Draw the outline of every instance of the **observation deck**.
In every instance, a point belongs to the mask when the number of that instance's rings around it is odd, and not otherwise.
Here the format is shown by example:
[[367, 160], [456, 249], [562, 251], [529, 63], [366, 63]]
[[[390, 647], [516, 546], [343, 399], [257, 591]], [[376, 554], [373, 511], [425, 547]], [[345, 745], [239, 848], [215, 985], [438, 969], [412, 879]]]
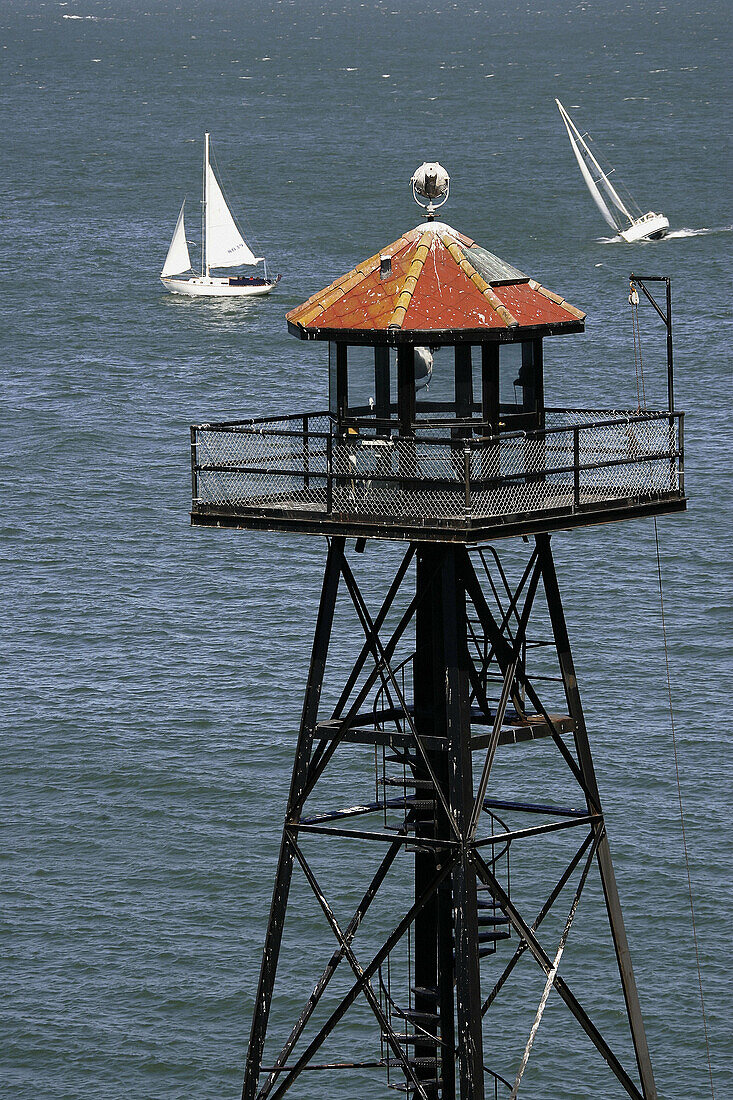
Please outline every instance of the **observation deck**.
[[684, 510], [683, 412], [545, 408], [544, 427], [495, 432], [480, 415], [452, 417], [435, 413], [406, 425], [371, 415], [335, 416], [328, 412], [312, 412], [279, 417], [197, 425], [191, 428], [192, 524], [202, 526], [289, 531], [368, 538], [469, 543]]

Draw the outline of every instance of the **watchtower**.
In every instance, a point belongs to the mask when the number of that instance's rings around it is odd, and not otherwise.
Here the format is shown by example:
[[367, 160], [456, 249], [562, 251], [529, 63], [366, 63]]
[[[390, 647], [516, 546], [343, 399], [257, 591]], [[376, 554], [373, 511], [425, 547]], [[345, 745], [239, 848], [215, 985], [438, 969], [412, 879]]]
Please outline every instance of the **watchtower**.
[[[629, 1096], [651, 1100], [657, 1096], [551, 547], [552, 531], [683, 510], [682, 414], [674, 411], [670, 351], [669, 406], [664, 411], [547, 408], [544, 398], [544, 341], [583, 331], [584, 313], [435, 216], [449, 183], [440, 165], [427, 165], [412, 178], [416, 194], [426, 200], [426, 220], [287, 314], [288, 329], [301, 340], [328, 344], [328, 410], [192, 427], [193, 525], [300, 532], [329, 539], [325, 573], [247, 1056], [243, 1100], [283, 1097], [307, 1068], [336, 1073], [372, 1070], [384, 1075], [388, 1087], [428, 1100], [481, 1100], [488, 1095], [516, 1095], [548, 995], [554, 988]], [[558, 969], [584, 885], [596, 866], [600, 877], [636, 1061], [636, 1069], [623, 1065]], [[263, 1054], [294, 865], [299, 865], [336, 943], [324, 946], [324, 967], [279, 1054], [263, 1067]], [[524, 953], [534, 957], [547, 982], [513, 1080], [492, 1063], [487, 1020], [501, 1010], [501, 992]], [[579, 803], [560, 805], [546, 786], [538, 797], [498, 797], [493, 781], [500, 756], [516, 769], [541, 738], [552, 746], [578, 793]], [[358, 876], [360, 853], [370, 848], [380, 858], [348, 923], [339, 920], [306, 847], [332, 844]], [[571, 856], [539, 909], [528, 913], [515, 896], [516, 867], [547, 839], [569, 838]], [[339, 591], [352, 603], [363, 641], [341, 676], [336, 704], [321, 714], [321, 694]], [[405, 551], [375, 611], [368, 606], [347, 541], [359, 556], [371, 540], [402, 541]], [[375, 1019], [376, 1057], [323, 1060], [322, 1051], [357, 998], [369, 1004]], [[397, 875], [404, 899], [377, 951], [361, 958], [359, 933], [381, 891]], [[347, 807], [316, 804], [333, 762], [354, 759], [354, 792]], [[558, 946], [543, 947], [541, 926], [565, 892], [573, 897]], [[348, 989], [312, 1033], [325, 992], [338, 968], [353, 972]], [[511, 581], [495, 543], [519, 535], [526, 560]], [[356, 762], [367, 752], [375, 760], [369, 795]], [[548, 636], [540, 639], [529, 626], [538, 607]], [[314, 1095], [330, 1095], [320, 1075]]]

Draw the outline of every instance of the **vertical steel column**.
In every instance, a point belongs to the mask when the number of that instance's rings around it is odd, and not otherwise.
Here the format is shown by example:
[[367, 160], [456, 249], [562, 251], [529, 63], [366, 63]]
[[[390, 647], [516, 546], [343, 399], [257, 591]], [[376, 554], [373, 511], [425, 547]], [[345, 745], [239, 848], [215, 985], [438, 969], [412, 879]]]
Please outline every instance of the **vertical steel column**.
[[[415, 1005], [418, 1011], [438, 1012], [440, 1047], [417, 1043], [415, 1049], [416, 1057], [439, 1057], [443, 1100], [455, 1100], [455, 1034], [454, 1021], [452, 892], [447, 880], [415, 920], [415, 989], [437, 991], [433, 997], [423, 993], [416, 994]], [[439, 585], [441, 548], [421, 543], [417, 549], [416, 585], [417, 596], [414, 683], [415, 726], [419, 735], [427, 737], [445, 736], [445, 665], [442, 643], [442, 610]], [[436, 853], [417, 851], [415, 857], [415, 898], [420, 897], [426, 885], [436, 874]], [[449, 823], [440, 802], [436, 799], [435, 817], [420, 828], [419, 835], [444, 838], [449, 837]], [[430, 764], [448, 800], [448, 782], [445, 751], [428, 750]]]
[[476, 877], [470, 857], [470, 845], [467, 840], [474, 800], [472, 774], [471, 723], [470, 719], [466, 603], [466, 592], [459, 568], [458, 556], [463, 548], [441, 547], [443, 558], [441, 574], [443, 631], [442, 635], [445, 657], [444, 685], [450, 806], [460, 830], [460, 859], [453, 873], [453, 901], [455, 912], [455, 984], [458, 1056], [461, 1100], [484, 1100], [484, 1084]]
[[[600, 835], [597, 852], [598, 864], [613, 941], [615, 949], [644, 1100], [657, 1100], [658, 1095], [655, 1083], [618, 893], [605, 826], [602, 820], [593, 825], [594, 834]], [[536, 535], [536, 540], [549, 613], [569, 710], [575, 724], [575, 743], [578, 761], [586, 787], [591, 797], [587, 799], [589, 812], [601, 813], [601, 805], [564, 613], [548, 534]]]
[[[290, 827], [291, 835], [295, 835], [301, 814], [307, 773], [316, 723], [344, 553], [345, 539], [340, 537], [331, 540], [326, 564], [296, 753], [286, 814], [286, 822]], [[293, 868], [293, 849], [283, 833], [259, 980], [246, 1063], [242, 1100], [254, 1100], [257, 1090], [266, 1032], [280, 949]]]

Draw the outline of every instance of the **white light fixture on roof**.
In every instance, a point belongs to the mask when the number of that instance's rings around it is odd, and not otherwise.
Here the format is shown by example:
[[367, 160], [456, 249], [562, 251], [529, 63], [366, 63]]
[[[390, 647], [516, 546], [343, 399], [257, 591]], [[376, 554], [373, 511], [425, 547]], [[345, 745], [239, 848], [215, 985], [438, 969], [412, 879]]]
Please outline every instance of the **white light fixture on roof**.
[[[446, 202], [449, 196], [450, 178], [446, 170], [437, 162], [425, 162], [417, 170], [411, 179], [414, 200], [425, 210], [428, 220], [433, 219], [436, 209]], [[420, 201], [424, 199], [428, 202]]]

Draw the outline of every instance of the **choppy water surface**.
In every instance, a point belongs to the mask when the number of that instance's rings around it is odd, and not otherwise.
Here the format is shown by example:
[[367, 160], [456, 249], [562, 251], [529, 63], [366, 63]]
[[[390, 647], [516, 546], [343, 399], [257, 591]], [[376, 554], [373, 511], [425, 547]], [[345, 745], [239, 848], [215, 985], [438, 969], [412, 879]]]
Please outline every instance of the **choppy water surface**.
[[[690, 513], [659, 521], [683, 791], [717, 1094], [733, 1093], [729, 1041], [730, 847], [730, 361], [728, 355], [731, 201], [725, 159], [729, 23], [726, 3], [530, 3], [277, 3], [6, 0], [2, 10], [3, 212], [3, 590], [3, 860], [1, 1050], [3, 1094], [11, 1098], [216, 1098], [237, 1096], [324, 555], [320, 539], [189, 530], [188, 423], [288, 411], [324, 404], [323, 355], [286, 335], [284, 312], [415, 223], [406, 181], [422, 159], [440, 158], [454, 177], [447, 220], [589, 312], [587, 333], [547, 347], [549, 402], [613, 407], [636, 400], [626, 278], [631, 270], [673, 278], [678, 402], [685, 410]], [[554, 539], [661, 1097], [706, 1096], [704, 1052], [679, 828], [651, 523], [635, 522]], [[257, 246], [285, 276], [272, 298], [237, 305], [176, 300], [156, 281], [183, 193], [196, 212], [203, 130], [212, 129], [223, 174]], [[666, 212], [674, 230], [663, 243], [630, 247], [609, 240], [580, 179], [552, 99], [557, 95], [594, 134], [642, 205]], [[552, 998], [525, 1079], [528, 1099], [616, 1097], [612, 1081], [576, 1025]], [[599, 1024], [622, 1031], [608, 941], [597, 942], [599, 891], [590, 887], [562, 964], [592, 995]], [[273, 1023], [292, 1019], [315, 954], [329, 951], [327, 929], [301, 890], [302, 912]], [[517, 997], [487, 1047], [487, 1061], [505, 1073], [515, 1068], [534, 1009]], [[297, 1096], [382, 1097], [384, 1085], [311, 1082]], [[651, 309], [643, 313], [646, 370], [662, 377], [664, 343]], [[357, 1014], [342, 1034], [342, 1053], [366, 1050], [366, 1016]], [[394, 566], [394, 549], [364, 557], [366, 586]], [[341, 860], [325, 870], [348, 903], [356, 888]], [[543, 981], [529, 963], [524, 987], [537, 1002]], [[526, 765], [543, 775], [542, 748]]]

